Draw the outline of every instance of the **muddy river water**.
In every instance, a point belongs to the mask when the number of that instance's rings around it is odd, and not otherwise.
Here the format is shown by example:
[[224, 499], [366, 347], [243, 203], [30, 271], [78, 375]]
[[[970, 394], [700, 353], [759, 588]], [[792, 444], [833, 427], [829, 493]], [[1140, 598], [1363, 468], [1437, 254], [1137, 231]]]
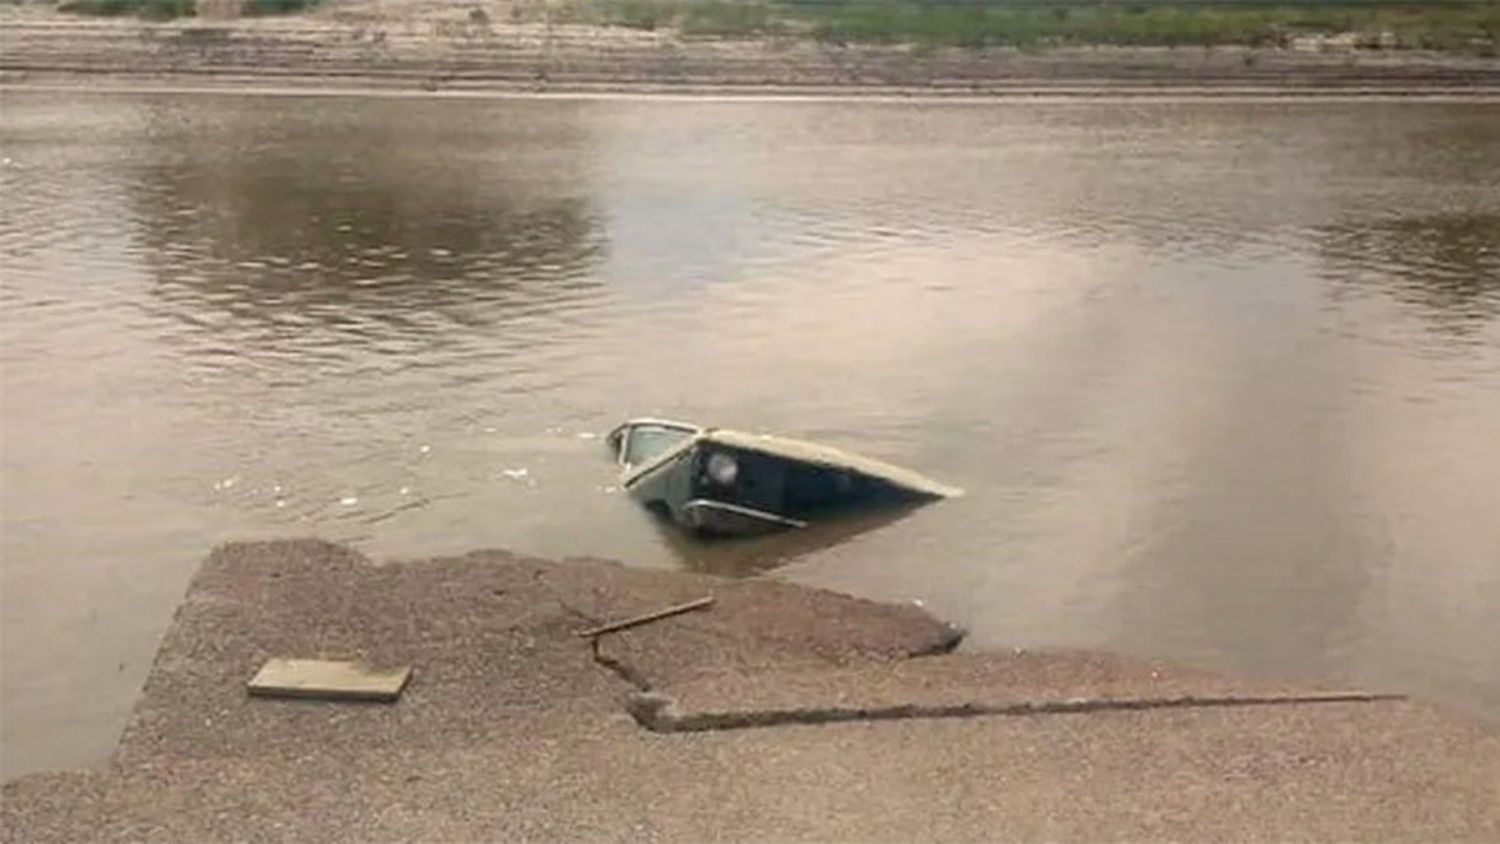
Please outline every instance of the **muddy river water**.
[[[499, 546], [542, 555], [602, 555], [637, 565], [783, 577], [881, 599], [916, 601], [970, 629], [974, 646], [1099, 647], [1233, 671], [1413, 692], [1500, 718], [1500, 103], [1480, 101], [1179, 99], [952, 102], [491, 99], [0, 91], [0, 413], [4, 775], [106, 759], [186, 582], [209, 547], [229, 539], [308, 534], [351, 542], [380, 560]], [[773, 431], [857, 449], [967, 488], [969, 495], [892, 520], [852, 520], [770, 540], [701, 546], [665, 531], [620, 494], [600, 434], [637, 414]]]

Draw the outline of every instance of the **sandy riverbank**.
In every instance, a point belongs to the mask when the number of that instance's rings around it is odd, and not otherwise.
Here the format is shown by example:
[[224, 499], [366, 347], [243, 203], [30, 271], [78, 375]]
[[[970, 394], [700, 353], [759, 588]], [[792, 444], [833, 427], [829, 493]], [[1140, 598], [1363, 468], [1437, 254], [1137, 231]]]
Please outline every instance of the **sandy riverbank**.
[[1255, 49], [1244, 47], [1191, 48], [919, 49], [908, 46], [828, 45], [806, 39], [716, 40], [615, 27], [475, 21], [454, 4], [440, 4], [421, 12], [384, 9], [378, 14], [339, 4], [310, 14], [276, 18], [143, 22], [136, 19], [83, 19], [32, 6], [0, 7], [0, 84], [238, 87], [272, 86], [305, 89], [372, 88], [421, 91], [625, 92], [791, 94], [953, 95], [1192, 92], [1197, 93], [1492, 93], [1500, 90], [1500, 59], [1452, 53], [1401, 51]]
[[[1429, 705], [1347, 691], [1307, 689], [1092, 653], [951, 653], [958, 632], [913, 606], [879, 604], [766, 579], [736, 581], [586, 560], [548, 561], [496, 552], [377, 566], [349, 549], [312, 540], [226, 545], [207, 559], [173, 620], [113, 761], [106, 770], [24, 776], [0, 791], [0, 836], [4, 841], [221, 840], [1011, 840], [1493, 840], [1500, 835], [1500, 733]], [[335, 656], [413, 667], [415, 677], [398, 704], [382, 705], [249, 698], [243, 684], [268, 656]], [[706, 595], [713, 606], [589, 640], [577, 630]]]

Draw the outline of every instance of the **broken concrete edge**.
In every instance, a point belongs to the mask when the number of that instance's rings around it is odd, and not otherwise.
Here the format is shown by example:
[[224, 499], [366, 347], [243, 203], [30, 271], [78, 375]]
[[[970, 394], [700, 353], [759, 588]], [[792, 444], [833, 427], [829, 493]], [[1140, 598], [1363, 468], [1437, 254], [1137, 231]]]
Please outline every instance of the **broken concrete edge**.
[[[1024, 700], [978, 700], [960, 689], [954, 699], [920, 703], [897, 700], [869, 705], [794, 701], [755, 706], [678, 706], [688, 699], [675, 695], [703, 669], [698, 660], [723, 650], [724, 637], [795, 631], [765, 621], [765, 607], [792, 605], [795, 621], [829, 620], [830, 605], [837, 611], [831, 624], [814, 623], [822, 639], [808, 643], [812, 648], [858, 640], [861, 644], [847, 651], [817, 656], [831, 666], [845, 657], [896, 664], [952, 652], [963, 638], [963, 630], [907, 605], [879, 603], [828, 590], [763, 578], [742, 581], [693, 573], [632, 569], [616, 561], [585, 558], [554, 560], [497, 551], [480, 551], [423, 559], [373, 560], [346, 546], [315, 540], [231, 543], [217, 547], [197, 573], [154, 662], [144, 695], [122, 737], [121, 750], [135, 731], [148, 738], [164, 730], [162, 718], [181, 709], [181, 688], [153, 687], [163, 675], [182, 674], [183, 653], [171, 650], [187, 641], [177, 622], [202, 618], [186, 610], [190, 602], [202, 607], [254, 609], [254, 595], [238, 593], [297, 578], [299, 570], [320, 582], [324, 571], [358, 575], [356, 569], [398, 568], [415, 577], [431, 564], [460, 571], [498, 559], [513, 567], [517, 579], [547, 591], [574, 620], [615, 616], [708, 592], [716, 596], [716, 612], [687, 614], [667, 622], [619, 631], [581, 642], [560, 622], [549, 635], [562, 636], [625, 685], [608, 693], [646, 729], [658, 732], [686, 732], [764, 726], [995, 715], [1028, 715], [1177, 707], [1223, 707], [1259, 704], [1333, 702], [1325, 692], [1296, 695], [1214, 692], [1185, 698], [1144, 689], [1137, 694], [1066, 697], [1066, 689]], [[904, 619], [922, 629], [887, 638], [845, 624], [849, 619], [874, 617]], [[640, 662], [640, 655], [676, 655], [691, 635], [700, 640], [681, 666]], [[1348, 693], [1340, 702], [1395, 700], [1400, 696]], [[621, 602], [612, 585], [645, 584], [640, 592]], [[793, 651], [802, 644], [772, 641], [772, 656]], [[117, 751], [113, 763], [128, 767], [139, 761]], [[741, 667], [757, 672], [773, 664], [756, 660]], [[241, 553], [261, 562], [242, 568]], [[611, 650], [609, 644], [634, 644], [639, 648]], [[237, 623], [256, 624], [253, 614]]]
[[[310, 536], [265, 540], [229, 540], [215, 545], [192, 575], [174, 612], [168, 630], [154, 657], [142, 690], [143, 698], [168, 655], [167, 644], [187, 614], [193, 594], [212, 595], [225, 574], [221, 561], [251, 546], [270, 546], [284, 553], [306, 552], [308, 546], [323, 556], [322, 564], [329, 567], [374, 568], [419, 568], [441, 562], [478, 560], [499, 556], [532, 569], [532, 575], [568, 613], [594, 627], [584, 638], [594, 662], [639, 691], [651, 691], [654, 685], [642, 670], [603, 651], [607, 641], [629, 634], [647, 623], [670, 618], [692, 610], [711, 607], [728, 592], [757, 581], [772, 582], [795, 592], [832, 596], [860, 607], [886, 609], [915, 614], [928, 620], [936, 631], [926, 642], [912, 642], [890, 655], [898, 659], [951, 654], [965, 639], [967, 631], [954, 623], [936, 618], [926, 610], [867, 599], [834, 590], [782, 581], [760, 575], [742, 580], [704, 573], [661, 571], [653, 574], [707, 580], [707, 596], [633, 617], [622, 624], [605, 624], [598, 613], [575, 605], [559, 586], [548, 582], [548, 575], [560, 568], [601, 567], [624, 572], [632, 568], [622, 561], [589, 555], [546, 558], [491, 547], [430, 557], [399, 556], [377, 560], [348, 545]], [[124, 730], [128, 733], [137, 716], [133, 713]], [[272, 697], [251, 692], [251, 697]], [[110, 761], [118, 762], [118, 749]], [[633, 569], [645, 573], [651, 570]]]
[[961, 626], [950, 621], [941, 621], [944, 628], [944, 636], [927, 648], [911, 651], [906, 654], [906, 658], [917, 658], [942, 655], [954, 652], [967, 636], [968, 631]]
[[[1403, 696], [1362, 692], [1316, 692], [1281, 694], [1219, 694], [1172, 696], [1079, 697], [992, 702], [918, 703], [866, 706], [755, 707], [738, 710], [684, 711], [666, 690], [655, 688], [646, 673], [626, 660], [609, 655], [600, 643], [645, 624], [711, 605], [722, 591], [744, 582], [709, 576], [714, 585], [706, 596], [579, 632], [587, 638], [592, 660], [634, 689], [625, 700], [627, 710], [643, 728], [657, 732], [693, 732], [798, 724], [1012, 715], [1066, 714], [1099, 711], [1399, 700]], [[375, 561], [352, 548], [313, 538], [280, 542], [276, 544], [316, 543], [332, 563], [356, 566], [422, 565], [426, 560]], [[919, 612], [941, 626], [941, 635], [922, 646], [893, 655], [899, 660], [950, 654], [963, 641], [965, 630], [934, 618], [924, 610]], [[456, 556], [461, 559], [480, 559], [495, 552], [537, 567], [535, 575], [541, 581], [548, 566], [607, 564], [611, 568], [627, 569], [621, 562], [588, 557], [547, 560], [491, 549], [480, 549]], [[329, 695], [316, 689], [280, 689], [269, 696], [251, 687], [252, 696], [333, 697], [348, 700], [394, 700], [396, 696]], [[209, 580], [213, 561], [244, 543], [226, 543], [216, 547], [187, 589], [190, 594]], [[558, 595], [559, 603], [575, 615], [597, 625], [593, 614], [574, 607]], [[830, 590], [788, 584], [799, 590], [826, 592]], [[404, 689], [409, 671], [400, 684]], [[854, 597], [831, 591], [842, 598]]]
[[648, 694], [651, 690], [651, 684], [644, 674], [634, 668], [625, 661], [616, 659], [603, 652], [600, 647], [600, 640], [596, 637], [590, 641], [591, 656], [595, 663], [618, 676], [641, 692]]
[[[648, 677], [626, 660], [614, 657], [604, 650], [604, 643], [611, 634], [623, 633], [642, 624], [670, 617], [693, 610], [711, 607], [715, 599], [712, 594], [703, 598], [613, 624], [605, 625], [586, 631], [580, 631], [577, 635], [588, 639], [592, 658], [594, 662], [622, 679], [641, 693], [653, 693], [653, 685]], [[940, 635], [927, 646], [909, 649], [900, 655], [903, 660], [950, 654], [955, 651], [967, 635], [967, 630], [951, 622], [935, 619], [940, 626]], [[798, 586], [813, 591], [829, 591], [810, 587]], [[931, 615], [922, 609], [923, 615]]]
[[1346, 692], [1268, 695], [1188, 696], [1152, 698], [1086, 698], [1016, 702], [1001, 704], [965, 703], [949, 705], [901, 705], [869, 708], [827, 707], [684, 713], [670, 696], [657, 692], [644, 691], [632, 694], [626, 708], [642, 727], [657, 733], [677, 733], [723, 731], [794, 725], [815, 725], [847, 722], [1011, 716], [1084, 714], [1093, 712], [1168, 709], [1303, 705], [1341, 703], [1371, 703], [1406, 700], [1406, 695], [1386, 693]]
[[[589, 637], [591, 656], [594, 662], [617, 676], [642, 693], [654, 693], [654, 685], [646, 674], [631, 665], [628, 660], [615, 657], [603, 650], [608, 634]], [[911, 649], [899, 654], [898, 659], [915, 659], [941, 656], [953, 653], [966, 637], [968, 631], [950, 622], [940, 622], [943, 635], [927, 647]]]

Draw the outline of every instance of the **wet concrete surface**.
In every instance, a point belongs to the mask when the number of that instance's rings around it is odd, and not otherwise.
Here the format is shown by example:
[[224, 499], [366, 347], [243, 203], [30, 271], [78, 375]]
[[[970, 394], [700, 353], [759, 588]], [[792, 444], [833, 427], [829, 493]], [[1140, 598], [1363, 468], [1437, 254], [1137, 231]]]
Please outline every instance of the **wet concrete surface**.
[[[884, 605], [775, 582], [631, 569], [599, 560], [548, 561], [495, 552], [377, 566], [347, 548], [313, 540], [224, 545], [200, 569], [162, 645], [136, 710], [107, 771], [29, 775], [4, 786], [4, 841], [209, 840], [817, 839], [907, 840], [1176, 838], [1494, 840], [1500, 831], [1500, 733], [1425, 704], [1396, 700], [1257, 704], [1254, 698], [1307, 692], [1097, 654], [945, 653], [958, 641], [955, 630], [911, 606]], [[1153, 695], [1178, 701], [1168, 708], [937, 718], [909, 717], [672, 734], [643, 730], [626, 708], [643, 690], [703, 705], [755, 708], [854, 702], [937, 706], [975, 700], [1058, 701]], [[376, 665], [412, 664], [413, 682], [396, 705], [255, 699], [245, 695], [245, 680], [270, 656], [358, 657]], [[705, 595], [715, 596], [714, 606], [592, 641], [575, 635], [580, 628]], [[1194, 706], [1204, 697], [1243, 701], [1241, 706]]]

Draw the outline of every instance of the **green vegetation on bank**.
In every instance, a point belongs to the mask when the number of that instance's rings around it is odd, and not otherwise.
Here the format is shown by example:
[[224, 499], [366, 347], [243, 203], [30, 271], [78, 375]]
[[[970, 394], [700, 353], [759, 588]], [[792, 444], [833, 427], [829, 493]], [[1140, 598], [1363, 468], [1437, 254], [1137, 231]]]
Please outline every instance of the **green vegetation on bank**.
[[566, 0], [554, 20], [648, 29], [673, 29], [689, 36], [748, 37], [812, 37], [827, 43], [912, 44], [925, 47], [1048, 46], [1083, 45], [1198, 46], [1226, 45], [1289, 46], [1299, 37], [1344, 36], [1360, 47], [1493, 51], [1500, 38], [1500, 2], [1409, 3], [1351, 2], [1336, 3], [1176, 2], [962, 2], [906, 2], [899, 0], [748, 0]]
[[[1500, 50], [1500, 0], [1332, 0], [910, 0], [512, 0], [510, 21], [569, 23], [673, 31], [688, 37], [811, 39], [830, 44], [910, 45], [919, 49], [1112, 45], [1125, 46], [1186, 46], [1317, 47], [1319, 38], [1337, 40], [1329, 47], [1463, 51], [1493, 56]], [[140, 17], [159, 20], [195, 16], [199, 0], [62, 0], [59, 10], [87, 15]], [[319, 4], [320, 0], [206, 0], [220, 7], [228, 3], [247, 16], [297, 13]], [[469, 21], [489, 21], [481, 0], [468, 10]]]
[[[197, 4], [194, 0], [64, 0], [58, 7], [60, 11], [78, 14], [101, 16], [135, 16], [153, 20], [165, 20], [195, 16]], [[249, 16], [296, 13], [315, 6], [320, 0], [244, 0], [239, 5], [239, 13]]]

